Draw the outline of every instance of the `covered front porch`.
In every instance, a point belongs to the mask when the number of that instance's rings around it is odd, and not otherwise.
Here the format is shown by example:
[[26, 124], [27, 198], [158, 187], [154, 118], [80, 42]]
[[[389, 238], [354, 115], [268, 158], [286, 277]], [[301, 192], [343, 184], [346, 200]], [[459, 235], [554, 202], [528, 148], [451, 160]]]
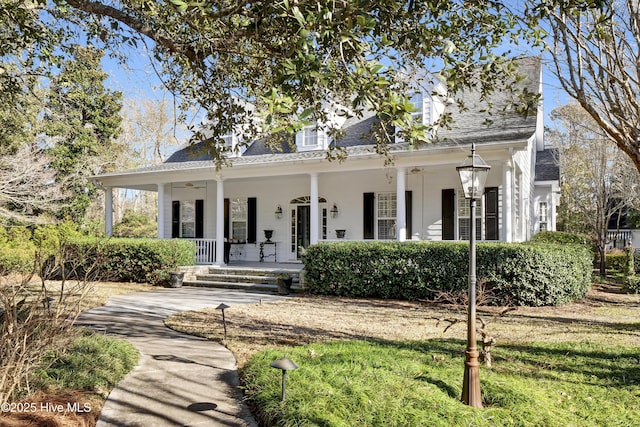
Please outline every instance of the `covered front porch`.
[[[325, 241], [356, 240], [465, 240], [471, 229], [468, 206], [460, 192], [460, 183], [456, 168], [469, 153], [461, 147], [441, 146], [411, 153], [399, 152], [393, 166], [382, 167], [380, 158], [371, 154], [352, 155], [345, 163], [330, 162], [316, 153], [269, 155], [234, 160], [234, 165], [217, 171], [212, 162], [198, 161], [164, 165], [97, 177], [105, 190], [105, 232], [110, 235], [113, 229], [113, 190], [123, 188], [157, 192], [157, 238], [183, 238], [193, 240], [197, 247], [196, 258], [199, 265], [226, 265], [237, 261], [286, 263], [300, 262], [301, 252], [310, 245]], [[530, 211], [528, 204], [529, 185], [526, 165], [530, 161], [522, 152], [486, 144], [481, 155], [492, 167], [487, 180], [488, 193], [480, 204], [477, 227], [479, 240], [521, 241], [528, 238]]]

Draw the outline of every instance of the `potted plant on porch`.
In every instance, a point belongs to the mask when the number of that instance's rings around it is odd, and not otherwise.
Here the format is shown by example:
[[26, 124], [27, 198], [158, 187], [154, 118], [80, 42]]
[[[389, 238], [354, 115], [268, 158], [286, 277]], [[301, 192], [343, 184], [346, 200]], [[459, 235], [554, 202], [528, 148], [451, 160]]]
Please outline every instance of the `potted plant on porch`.
[[291, 293], [292, 283], [293, 279], [290, 274], [285, 272], [286, 273], [279, 273], [276, 277], [276, 283], [278, 291], [278, 294], [283, 295], [287, 295]]

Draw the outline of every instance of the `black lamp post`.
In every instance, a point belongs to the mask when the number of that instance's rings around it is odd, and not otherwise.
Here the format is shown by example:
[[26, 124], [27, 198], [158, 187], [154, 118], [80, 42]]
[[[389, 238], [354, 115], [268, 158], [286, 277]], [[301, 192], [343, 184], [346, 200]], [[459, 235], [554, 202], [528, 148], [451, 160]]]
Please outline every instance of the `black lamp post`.
[[480, 388], [478, 352], [476, 336], [476, 265], [475, 240], [476, 236], [475, 217], [477, 199], [481, 198], [484, 192], [485, 182], [490, 168], [479, 155], [475, 154], [475, 143], [472, 143], [471, 154], [457, 169], [464, 193], [465, 199], [470, 199], [470, 239], [469, 262], [468, 290], [467, 344], [462, 396], [462, 401], [467, 405], [478, 408], [482, 408], [482, 401]]

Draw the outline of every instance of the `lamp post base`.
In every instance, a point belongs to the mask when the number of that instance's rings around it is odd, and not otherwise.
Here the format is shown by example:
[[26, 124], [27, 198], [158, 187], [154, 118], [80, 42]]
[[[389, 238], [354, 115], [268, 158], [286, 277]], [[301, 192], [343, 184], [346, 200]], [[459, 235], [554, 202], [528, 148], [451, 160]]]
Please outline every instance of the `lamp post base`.
[[480, 388], [479, 369], [479, 353], [477, 349], [467, 349], [465, 353], [466, 357], [463, 383], [462, 398], [463, 403], [476, 408], [482, 408], [482, 400]]

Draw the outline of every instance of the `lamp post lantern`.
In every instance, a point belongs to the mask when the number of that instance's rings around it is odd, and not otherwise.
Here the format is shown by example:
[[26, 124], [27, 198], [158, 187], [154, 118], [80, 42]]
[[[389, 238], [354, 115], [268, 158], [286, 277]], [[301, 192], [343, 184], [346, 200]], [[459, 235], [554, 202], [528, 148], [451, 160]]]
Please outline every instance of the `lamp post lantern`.
[[490, 168], [479, 155], [475, 154], [475, 143], [472, 143], [471, 154], [461, 165], [456, 168], [460, 178], [465, 198], [470, 200], [470, 236], [468, 288], [467, 344], [462, 396], [462, 401], [467, 405], [478, 408], [482, 408], [479, 373], [479, 354], [476, 337], [476, 256], [475, 249], [476, 229], [475, 225], [476, 219], [476, 208], [477, 200], [481, 198], [484, 192], [485, 182]]

